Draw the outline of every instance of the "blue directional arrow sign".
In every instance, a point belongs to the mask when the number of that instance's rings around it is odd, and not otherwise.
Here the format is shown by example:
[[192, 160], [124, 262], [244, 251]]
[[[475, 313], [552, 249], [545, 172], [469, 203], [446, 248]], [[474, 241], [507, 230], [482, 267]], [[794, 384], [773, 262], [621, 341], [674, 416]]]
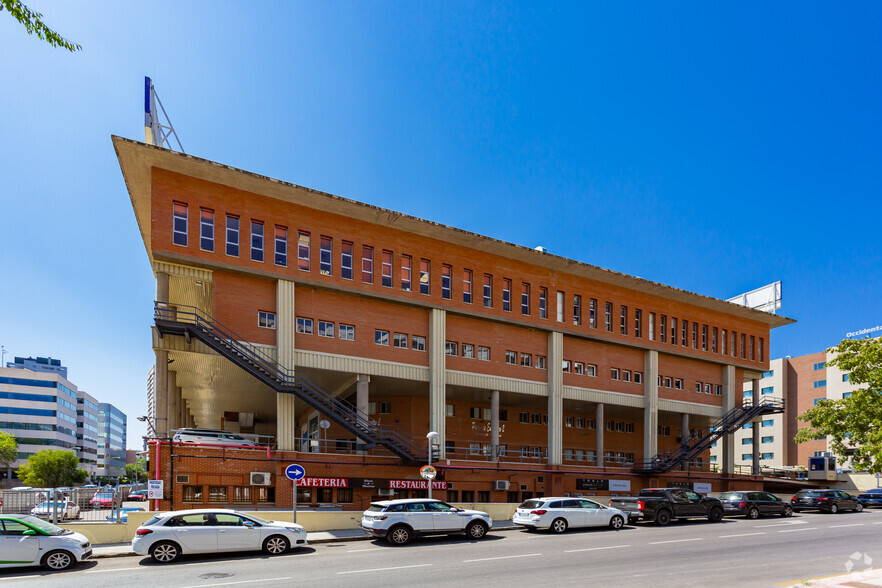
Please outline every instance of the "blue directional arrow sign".
[[291, 464], [286, 468], [285, 473], [286, 477], [294, 481], [302, 479], [305, 475], [305, 471], [303, 467], [297, 464]]

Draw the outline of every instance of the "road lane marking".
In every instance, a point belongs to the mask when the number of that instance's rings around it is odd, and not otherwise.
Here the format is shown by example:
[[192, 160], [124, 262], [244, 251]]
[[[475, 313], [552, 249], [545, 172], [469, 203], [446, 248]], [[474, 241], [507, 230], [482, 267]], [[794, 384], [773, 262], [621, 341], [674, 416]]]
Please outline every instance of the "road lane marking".
[[541, 556], [541, 553], [534, 553], [532, 554], [527, 554], [507, 556], [496, 557], [465, 560], [461, 563], [467, 563], [488, 561], [527, 557]]
[[847, 527], [862, 526], [865, 524], [863, 523], [854, 523], [852, 524], [833, 525], [828, 527], [829, 528], [838, 528]]
[[759, 535], [763, 535], [767, 533], [763, 532], [757, 532], [755, 533], [748, 533], [738, 534], [719, 536], [719, 538], [728, 538], [741, 537]]
[[811, 530], [817, 530], [817, 528], [812, 528], [808, 527], [810, 528], [800, 528], [794, 529], [782, 530], [778, 531], [779, 533], [790, 532], [802, 531]]
[[683, 542], [698, 541], [704, 540], [701, 538], [689, 538], [687, 539], [672, 540], [664, 541], [652, 542], [649, 544], [663, 544]]
[[802, 525], [809, 524], [807, 521], [794, 521], [790, 522], [762, 525], [758, 525], [754, 528], [764, 528], [784, 526]]
[[377, 568], [358, 570], [345, 571], [335, 573], [339, 575], [383, 571], [404, 569], [424, 567], [428, 567], [434, 564], [416, 564], [418, 565], [399, 566], [393, 567]]
[[579, 549], [563, 551], [565, 553], [585, 552], [588, 551], [601, 550], [619, 548], [630, 547], [630, 545], [615, 545], [613, 546], [606, 546], [602, 547]]
[[85, 574], [98, 573], [114, 572], [123, 571], [128, 571], [144, 569], [140, 567], [132, 567], [128, 568], [113, 569], [99, 570], [94, 570], [86, 571]]
[[365, 549], [351, 550], [345, 551], [348, 553], [368, 552], [369, 551], [375, 551], [379, 548], [371, 548], [369, 549]]
[[873, 524], [875, 525], [882, 524], [882, 522], [874, 522]]
[[179, 588], [203, 588], [215, 586], [223, 586], [243, 584], [251, 583], [264, 582], [270, 582], [275, 581], [292, 579], [292, 577], [280, 577], [276, 578], [270, 578], [250, 580], [238, 581], [221, 583], [207, 584], [194, 585], [182, 587]]

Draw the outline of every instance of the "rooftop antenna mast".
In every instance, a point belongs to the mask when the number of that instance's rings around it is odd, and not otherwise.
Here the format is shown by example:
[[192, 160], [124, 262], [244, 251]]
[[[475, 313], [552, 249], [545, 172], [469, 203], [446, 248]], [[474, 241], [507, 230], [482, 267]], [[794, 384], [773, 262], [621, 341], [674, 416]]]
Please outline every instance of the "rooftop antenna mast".
[[[145, 135], [146, 143], [173, 150], [169, 137], [173, 136], [178, 145], [179, 151], [185, 153], [181, 143], [162, 104], [149, 77], [145, 77]], [[155, 109], [158, 104], [159, 110]]]

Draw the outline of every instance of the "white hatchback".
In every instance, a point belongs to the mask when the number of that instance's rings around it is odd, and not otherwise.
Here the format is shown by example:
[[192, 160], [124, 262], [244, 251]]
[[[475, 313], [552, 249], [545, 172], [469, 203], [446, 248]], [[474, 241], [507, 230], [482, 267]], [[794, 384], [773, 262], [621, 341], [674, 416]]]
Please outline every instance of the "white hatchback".
[[255, 516], [228, 509], [195, 509], [157, 514], [138, 528], [132, 541], [133, 552], [140, 555], [150, 555], [156, 562], [165, 563], [174, 561], [182, 554], [262, 550], [267, 554], [274, 555], [285, 553], [292, 547], [303, 547], [307, 545], [307, 535], [303, 527], [295, 523], [265, 520]]
[[594, 501], [582, 498], [552, 497], [544, 497], [527, 500], [518, 506], [512, 520], [517, 525], [530, 529], [548, 529], [556, 533], [562, 533], [571, 527], [607, 526], [617, 530], [623, 528], [628, 516], [621, 510], [602, 505]]
[[63, 570], [79, 562], [87, 560], [92, 554], [92, 548], [88, 539], [82, 534], [63, 529], [49, 522], [28, 515], [0, 515], [0, 568], [38, 565], [42, 565], [52, 570]]

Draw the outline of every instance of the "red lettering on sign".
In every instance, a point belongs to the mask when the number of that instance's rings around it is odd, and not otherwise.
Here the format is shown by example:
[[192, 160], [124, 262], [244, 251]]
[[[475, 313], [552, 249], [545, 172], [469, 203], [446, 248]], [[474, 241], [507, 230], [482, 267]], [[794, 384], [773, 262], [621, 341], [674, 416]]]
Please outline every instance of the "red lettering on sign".
[[[389, 489], [425, 490], [428, 489], [427, 481], [419, 480], [389, 480]], [[447, 481], [432, 481], [432, 490], [447, 490]]]
[[299, 486], [309, 487], [330, 488], [348, 488], [348, 478], [326, 478], [304, 477], [298, 483]]

